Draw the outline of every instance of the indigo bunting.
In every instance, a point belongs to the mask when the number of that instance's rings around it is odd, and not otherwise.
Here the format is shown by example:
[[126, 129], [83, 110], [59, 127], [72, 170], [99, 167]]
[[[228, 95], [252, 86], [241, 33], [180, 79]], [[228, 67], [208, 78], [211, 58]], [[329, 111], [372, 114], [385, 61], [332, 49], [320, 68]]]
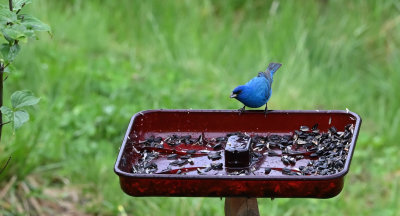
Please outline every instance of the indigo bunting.
[[281, 63], [270, 63], [265, 72], [259, 72], [257, 77], [255, 77], [248, 82], [244, 85], [240, 85], [235, 88], [232, 92], [230, 97], [238, 100], [244, 104], [243, 108], [239, 109], [242, 113], [244, 111], [246, 106], [253, 108], [257, 108], [263, 106], [264, 104], [266, 105], [265, 109], [265, 113], [267, 113], [267, 103], [271, 96], [272, 92], [271, 86], [273, 81], [273, 76], [276, 71], [281, 67]]

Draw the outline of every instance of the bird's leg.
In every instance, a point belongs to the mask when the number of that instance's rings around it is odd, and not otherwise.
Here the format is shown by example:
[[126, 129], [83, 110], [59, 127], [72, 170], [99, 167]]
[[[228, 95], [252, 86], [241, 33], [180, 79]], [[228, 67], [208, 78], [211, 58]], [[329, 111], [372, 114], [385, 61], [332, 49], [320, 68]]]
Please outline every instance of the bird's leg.
[[245, 110], [245, 106], [244, 106], [238, 110], [240, 111], [239, 114], [242, 114]]
[[266, 103], [264, 112], [265, 116], [266, 116], [268, 112], [268, 108]]

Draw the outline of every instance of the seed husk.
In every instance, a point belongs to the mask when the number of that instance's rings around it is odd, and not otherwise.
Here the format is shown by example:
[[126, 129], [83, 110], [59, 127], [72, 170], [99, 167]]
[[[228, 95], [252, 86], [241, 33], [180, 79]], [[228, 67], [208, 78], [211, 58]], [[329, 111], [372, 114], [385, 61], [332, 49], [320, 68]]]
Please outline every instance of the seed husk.
[[190, 159], [191, 157], [191, 156], [189, 153], [188, 155], [184, 155], [179, 158], [185, 160], [187, 159]]
[[211, 160], [218, 160], [222, 158], [221, 153], [222, 152], [211, 152], [208, 154], [208, 158]]
[[172, 162], [168, 165], [175, 166], [182, 166], [188, 163], [188, 160], [176, 160]]
[[223, 168], [223, 164], [222, 163], [218, 163], [214, 162], [210, 164], [211, 168], [214, 170], [221, 170]]
[[310, 130], [309, 127], [305, 126], [300, 126], [300, 131], [307, 132]]
[[192, 154], [196, 153], [196, 150], [189, 150], [185, 152], [188, 154]]
[[167, 155], [167, 159], [170, 160], [176, 159], [178, 156], [177, 154], [169, 154], [171, 155]]
[[222, 148], [222, 144], [220, 143], [218, 143], [214, 145], [213, 148], [214, 150], [218, 150]]

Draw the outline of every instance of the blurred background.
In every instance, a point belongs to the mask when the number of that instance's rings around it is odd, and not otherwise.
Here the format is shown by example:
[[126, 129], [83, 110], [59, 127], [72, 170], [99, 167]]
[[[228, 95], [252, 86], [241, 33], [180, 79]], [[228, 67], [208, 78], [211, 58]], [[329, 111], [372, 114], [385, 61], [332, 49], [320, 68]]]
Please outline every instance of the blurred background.
[[120, 188], [118, 178], [113, 171], [114, 163], [131, 116], [139, 111], [149, 109], [239, 109], [242, 103], [229, 98], [232, 89], [254, 77], [258, 71], [264, 70], [269, 62], [280, 62], [284, 65], [274, 76], [273, 95], [268, 105], [270, 109], [348, 109], [359, 114], [363, 121], [350, 171], [346, 176], [344, 189], [337, 197], [330, 199], [259, 199], [260, 215], [399, 215], [400, 197], [399, 131], [400, 115], [400, 1], [336, 1], [324, 0], [302, 1], [206, 1], [195, 1], [67, 0], [61, 1], [37, 0], [23, 10], [51, 25], [54, 35], [53, 39], [43, 32], [39, 40], [24, 44], [15, 64], [16, 70], [5, 83], [5, 97], [8, 106], [10, 94], [16, 90], [29, 89], [42, 99], [38, 105], [30, 110], [31, 120], [13, 135], [9, 126], [5, 126], [0, 151], [1, 165], [11, 154], [12, 158], [7, 168], [0, 176], [0, 215], [30, 214], [73, 215], [223, 215], [224, 201], [217, 198], [139, 198], [126, 196]]

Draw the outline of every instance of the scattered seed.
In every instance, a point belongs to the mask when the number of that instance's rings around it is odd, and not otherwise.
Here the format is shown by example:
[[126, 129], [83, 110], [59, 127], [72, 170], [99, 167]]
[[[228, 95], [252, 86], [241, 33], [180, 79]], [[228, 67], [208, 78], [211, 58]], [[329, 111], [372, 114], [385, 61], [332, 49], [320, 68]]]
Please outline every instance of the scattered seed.
[[218, 160], [222, 158], [221, 153], [222, 152], [211, 152], [208, 154], [208, 158], [211, 160]]
[[293, 157], [289, 157], [288, 159], [290, 164], [295, 165], [296, 163], [296, 159]]
[[278, 145], [278, 143], [276, 142], [270, 141], [272, 142], [267, 142], [267, 147], [268, 149], [272, 148], [276, 148]]
[[305, 126], [300, 126], [300, 131], [307, 132], [310, 130], [309, 127]]
[[280, 156], [280, 154], [272, 150], [269, 150], [268, 152], [268, 156]]
[[214, 150], [218, 150], [222, 148], [222, 144], [220, 143], [218, 143], [214, 145], [213, 148]]
[[191, 157], [191, 156], [189, 153], [188, 155], [184, 155], [179, 158], [185, 160], [192, 158]]
[[289, 165], [290, 164], [290, 160], [289, 160], [288, 156], [285, 155], [281, 157], [281, 161], [286, 165]]
[[296, 144], [297, 143], [299, 145], [303, 145], [307, 143], [306, 141], [302, 140], [297, 140]]
[[255, 146], [256, 148], [260, 148], [261, 149], [265, 147], [265, 144], [261, 143], [257, 143]]
[[188, 154], [192, 154], [196, 153], [196, 150], [187, 150], [186, 153]]
[[207, 154], [211, 152], [208, 150], [201, 150], [198, 152], [203, 153]]
[[210, 164], [211, 168], [211, 169], [216, 170], [221, 170], [223, 168], [223, 164], [222, 163], [218, 163], [214, 162]]
[[192, 159], [188, 159], [189, 164], [194, 165], [194, 161]]
[[263, 157], [262, 156], [262, 154], [257, 152], [253, 152], [253, 156], [257, 158]]
[[285, 167], [285, 168], [282, 169], [282, 174], [289, 175], [291, 175], [292, 172], [291, 169]]
[[337, 132], [337, 131], [336, 127], [332, 126], [329, 130], [332, 134], [336, 134]]
[[177, 154], [169, 154], [171, 155], [167, 155], [167, 159], [170, 160], [176, 159], [178, 156]]
[[[132, 153], [140, 156], [132, 167], [132, 172], [139, 174], [147, 174], [156, 173], [158, 168], [155, 160], [165, 152], [163, 143], [167, 143], [171, 149], [180, 152], [175, 147], [182, 144], [189, 145], [201, 145], [208, 149], [197, 150], [193, 149], [183, 150], [183, 155], [173, 154], [168, 154], [164, 157], [169, 160], [174, 160], [168, 165], [167, 170], [171, 170], [171, 166], [183, 166], [186, 164], [195, 165], [192, 156], [197, 152], [203, 154], [207, 154], [207, 158], [212, 161], [218, 160], [222, 159], [221, 151], [215, 151], [223, 148], [229, 136], [234, 135], [251, 140], [251, 147], [249, 172], [242, 172], [236, 171], [228, 174], [231, 175], [242, 175], [255, 174], [257, 161], [262, 160], [264, 154], [270, 157], [279, 156], [284, 164], [291, 167], [282, 170], [282, 174], [289, 175], [330, 175], [339, 172], [344, 168], [354, 130], [354, 124], [349, 124], [344, 127], [344, 131], [338, 131], [335, 126], [331, 126], [327, 132], [319, 132], [318, 123], [312, 126], [311, 129], [307, 126], [300, 126], [299, 129], [294, 131], [293, 135], [282, 135], [274, 134], [266, 136], [254, 135], [249, 136], [249, 134], [236, 132], [223, 137], [208, 139], [202, 133], [197, 139], [190, 136], [185, 136], [171, 135], [165, 138], [152, 136], [140, 141], [131, 140], [133, 152]], [[197, 172], [200, 176], [211, 170], [219, 170], [223, 169], [223, 163], [212, 162], [209, 166], [202, 169], [198, 168]], [[306, 166], [295, 167], [296, 161], [305, 159], [309, 160]], [[273, 168], [269, 167], [264, 169], [265, 174], [269, 174]], [[125, 159], [120, 162], [127, 164], [128, 160]], [[176, 173], [184, 173], [186, 174], [184, 170], [180, 170]], [[202, 155], [194, 155], [198, 157]]]
[[188, 160], [176, 160], [172, 162], [168, 165], [175, 166], [182, 166], [188, 163]]

